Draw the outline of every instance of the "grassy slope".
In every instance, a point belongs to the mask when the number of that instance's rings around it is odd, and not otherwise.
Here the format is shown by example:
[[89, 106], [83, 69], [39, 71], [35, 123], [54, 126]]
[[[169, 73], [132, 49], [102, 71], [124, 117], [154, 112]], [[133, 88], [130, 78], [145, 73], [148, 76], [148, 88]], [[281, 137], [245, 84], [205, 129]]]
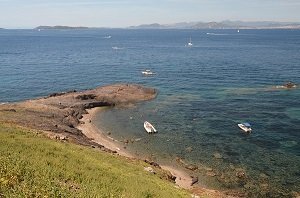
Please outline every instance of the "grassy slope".
[[63, 143], [45, 138], [43, 135], [28, 130], [6, 125], [0, 124], [0, 197], [95, 197], [191, 197], [185, 191], [175, 188], [174, 185], [161, 179], [156, 175], [152, 175], [142, 169], [146, 165], [141, 162], [132, 160], [130, 161], [123, 158], [70, 143]]

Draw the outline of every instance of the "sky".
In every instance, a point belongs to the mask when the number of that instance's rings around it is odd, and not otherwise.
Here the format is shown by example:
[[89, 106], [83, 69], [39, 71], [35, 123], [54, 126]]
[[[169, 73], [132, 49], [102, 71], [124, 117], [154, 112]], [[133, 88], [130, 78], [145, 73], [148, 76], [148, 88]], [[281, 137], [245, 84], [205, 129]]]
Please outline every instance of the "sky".
[[100, 27], [126, 27], [134, 25], [147, 24], [154, 23], [167, 24], [179, 22], [195, 22], [200, 21], [205, 22], [229, 20], [258, 21], [300, 22], [300, 0], [0, 0], [0, 27], [5, 28], [30, 28], [42, 25], [60, 25], [77, 26]]

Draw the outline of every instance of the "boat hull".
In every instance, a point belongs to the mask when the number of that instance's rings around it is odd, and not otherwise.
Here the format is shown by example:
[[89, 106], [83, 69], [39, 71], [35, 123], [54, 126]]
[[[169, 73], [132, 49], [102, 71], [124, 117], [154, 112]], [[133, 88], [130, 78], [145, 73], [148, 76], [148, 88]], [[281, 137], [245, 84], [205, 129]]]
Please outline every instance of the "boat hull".
[[249, 133], [253, 130], [252, 129], [247, 127], [242, 124], [238, 124], [238, 127], [244, 131], [245, 132]]
[[144, 123], [144, 127], [147, 132], [150, 133], [156, 133], [157, 131], [154, 127], [153, 125], [146, 121]]

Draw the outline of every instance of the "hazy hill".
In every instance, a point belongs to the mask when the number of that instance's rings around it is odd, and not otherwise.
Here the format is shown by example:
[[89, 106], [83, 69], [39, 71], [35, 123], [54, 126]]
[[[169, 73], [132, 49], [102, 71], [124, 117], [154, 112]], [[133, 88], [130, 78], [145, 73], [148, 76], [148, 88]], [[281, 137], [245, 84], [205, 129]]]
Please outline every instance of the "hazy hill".
[[227, 21], [217, 22], [185, 22], [170, 24], [160, 24], [156, 23], [152, 24], [145, 24], [136, 26], [132, 26], [128, 28], [137, 29], [286, 29], [300, 29], [300, 23], [285, 22], [263, 21], [250, 22], [240, 21], [235, 21], [225, 20]]
[[88, 27], [80, 27], [82, 26], [78, 27], [65, 26], [61, 26], [57, 25], [59, 26], [39, 26], [33, 29], [41, 29], [39, 30], [46, 29], [88, 29]]

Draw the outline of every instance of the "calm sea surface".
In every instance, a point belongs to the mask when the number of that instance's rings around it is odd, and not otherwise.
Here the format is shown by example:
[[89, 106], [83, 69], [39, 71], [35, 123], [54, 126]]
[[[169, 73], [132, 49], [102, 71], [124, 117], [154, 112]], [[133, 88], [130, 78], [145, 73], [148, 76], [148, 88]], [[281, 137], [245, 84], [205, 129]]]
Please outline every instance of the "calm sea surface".
[[[140, 140], [126, 145], [127, 149], [143, 157], [148, 157], [163, 163], [178, 164], [174, 158], [182, 158], [186, 163], [198, 165], [199, 169], [195, 172], [207, 186], [215, 188], [243, 190], [253, 197], [291, 197], [293, 192], [300, 192], [300, 88], [289, 90], [273, 88], [288, 81], [300, 83], [300, 30], [241, 30], [239, 34], [234, 30], [109, 30], [103, 30], [59, 31], [49, 30], [45, 31], [25, 30], [0, 30], [0, 103], [17, 101], [46, 95], [53, 92], [93, 88], [97, 86], [120, 82], [138, 83], [158, 89], [159, 93], [155, 100], [137, 105], [128, 109], [110, 109], [99, 115], [95, 121], [104, 130], [111, 133], [113, 138], [121, 141], [135, 139]], [[145, 120], [152, 122], [160, 133], [149, 136], [142, 127]], [[254, 132], [248, 135], [239, 130], [237, 124], [245, 121], [250, 122]], [[146, 69], [150, 69], [158, 74], [150, 77], [143, 77], [140, 72]], [[185, 46], [191, 36], [194, 46], [190, 48]]]

